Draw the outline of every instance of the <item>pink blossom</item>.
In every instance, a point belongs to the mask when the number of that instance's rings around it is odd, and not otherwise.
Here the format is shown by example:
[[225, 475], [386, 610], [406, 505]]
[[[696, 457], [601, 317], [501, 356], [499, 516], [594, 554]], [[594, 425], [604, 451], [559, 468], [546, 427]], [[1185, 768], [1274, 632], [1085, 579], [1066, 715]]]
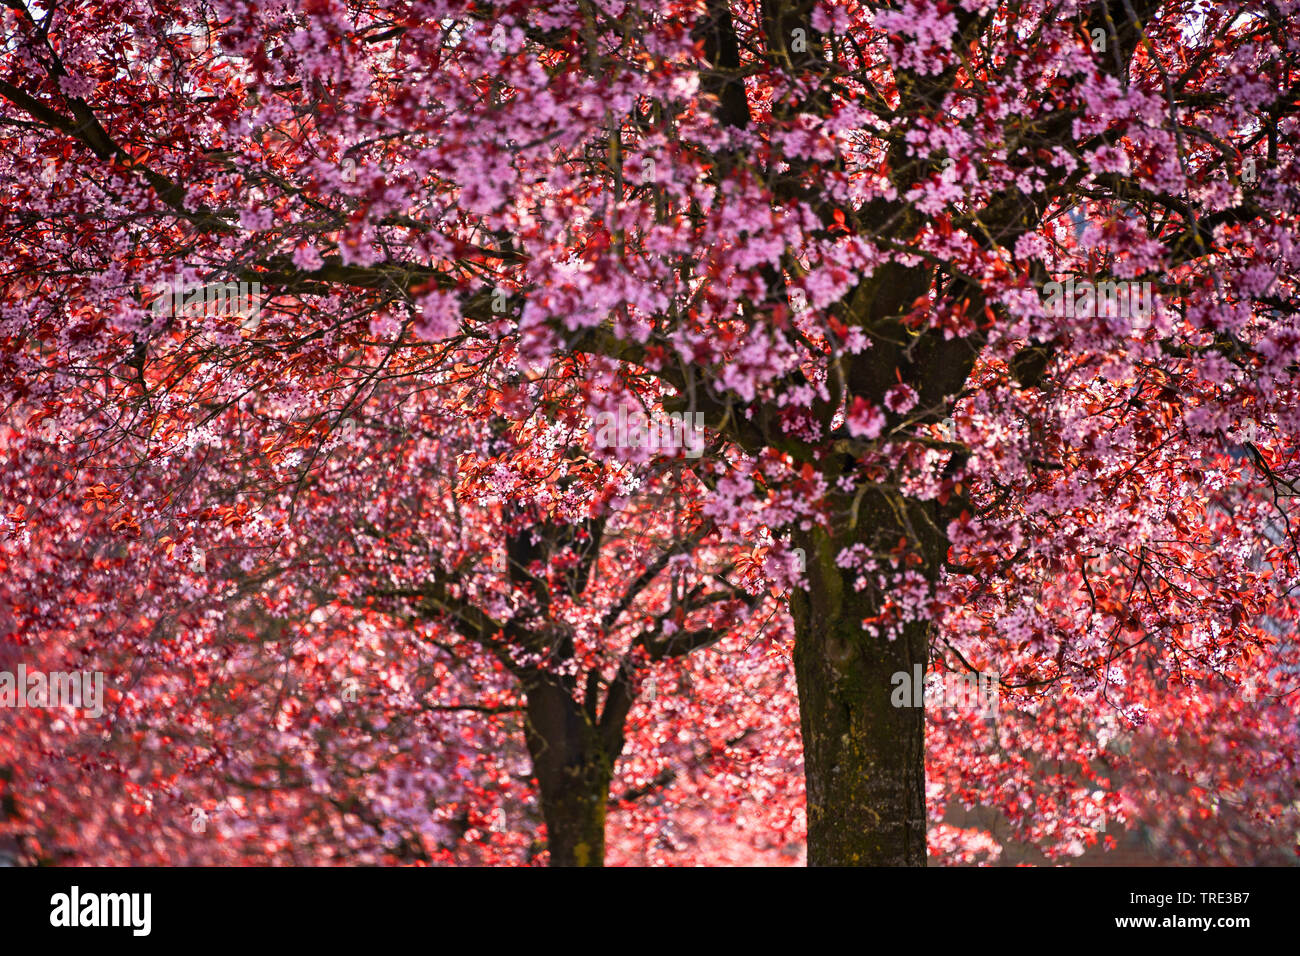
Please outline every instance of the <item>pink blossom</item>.
[[886, 418], [879, 408], [873, 405], [861, 396], [855, 396], [846, 414], [845, 421], [851, 435], [855, 437], [863, 437], [869, 440], [874, 439], [880, 435], [886, 423]]
[[418, 336], [426, 341], [438, 341], [456, 334], [461, 325], [461, 312], [459, 298], [452, 292], [436, 290], [423, 295], [418, 301], [419, 318], [415, 326], [415, 331]]

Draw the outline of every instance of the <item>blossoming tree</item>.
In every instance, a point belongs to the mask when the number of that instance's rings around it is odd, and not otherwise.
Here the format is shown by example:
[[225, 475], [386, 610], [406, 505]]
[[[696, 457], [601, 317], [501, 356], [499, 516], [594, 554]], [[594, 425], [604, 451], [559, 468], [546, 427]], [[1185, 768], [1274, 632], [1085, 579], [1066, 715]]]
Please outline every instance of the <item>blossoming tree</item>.
[[[743, 647], [773, 599], [788, 604], [806, 781], [809, 863], [905, 865], [981, 856], [988, 837], [938, 822], [953, 802], [996, 807], [1017, 835], [1059, 856], [1096, 842], [1105, 825], [1169, 798], [1192, 831], [1238, 806], [1235, 839], [1276, 843], [1294, 832], [1297, 409], [1295, 45], [1291, 4], [1209, 4], [1190, 0], [631, 3], [601, 0], [554, 4], [314, 0], [284, 5], [123, 2], [47, 8], [7, 3], [0, 97], [6, 267], [0, 287], [0, 388], [14, 419], [4, 440], [17, 461], [6, 562], [49, 584], [21, 607], [26, 642], [83, 639], [96, 614], [123, 619], [95, 637], [134, 662], [150, 652], [122, 642], [153, 623], [132, 611], [129, 586], [226, 616], [237, 607], [206, 570], [215, 551], [226, 582], [277, 582], [260, 615], [308, 606], [450, 629], [493, 656], [528, 691], [528, 746], [562, 862], [594, 862], [606, 791], [638, 676], [622, 670], [730, 635]], [[897, 674], [997, 674], [997, 718], [951, 706], [896, 706]], [[599, 439], [601, 422], [631, 407], [704, 425], [700, 451]], [[233, 283], [250, 298], [236, 308], [155, 308], [161, 284]], [[41, 548], [70, 497], [103, 526], [76, 528], [114, 553], [81, 556]], [[120, 575], [122, 590], [55, 583], [76, 561]], [[76, 605], [77, 634], [59, 637], [58, 602]], [[576, 747], [551, 772], [547, 733]], [[199, 569], [179, 579], [147, 552]], [[510, 652], [493, 644], [514, 620]]]

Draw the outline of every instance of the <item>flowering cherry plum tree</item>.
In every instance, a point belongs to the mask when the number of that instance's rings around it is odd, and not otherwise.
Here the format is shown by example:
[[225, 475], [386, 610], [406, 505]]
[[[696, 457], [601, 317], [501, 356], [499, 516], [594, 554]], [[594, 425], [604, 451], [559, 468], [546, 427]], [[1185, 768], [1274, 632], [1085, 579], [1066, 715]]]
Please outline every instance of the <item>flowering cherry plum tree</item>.
[[[255, 539], [229, 557], [248, 581], [278, 581], [273, 613], [304, 602], [446, 628], [491, 654], [527, 693], [529, 747], [537, 772], [551, 835], [591, 862], [617, 740], [592, 728], [624, 724], [625, 658], [654, 660], [731, 630], [749, 640], [770, 597], [788, 601], [805, 771], [809, 863], [924, 865], [929, 852], [963, 860], [993, 849], [987, 835], [927, 824], [953, 802], [997, 807], [1018, 835], [1060, 856], [1096, 841], [1104, 822], [1173, 798], [1185, 823], [1243, 806], [1250, 834], [1294, 832], [1296, 541], [1296, 58], [1293, 5], [1146, 0], [899, 0], [892, 2], [501, 3], [311, 0], [288, 5], [123, 3], [46, 9], [7, 4], [0, 104], [5, 200], [0, 382], [24, 443], [51, 428], [68, 449], [61, 463], [22, 461], [49, 501], [82, 490], [91, 516], [114, 514], [119, 549], [170, 547], [192, 561], [200, 522], [247, 527]], [[894, 675], [998, 673], [999, 719], [893, 703]], [[702, 453], [601, 445], [599, 420], [628, 406], [703, 422]], [[261, 297], [256, 311], [152, 308], [160, 283], [245, 283]], [[401, 433], [424, 414], [437, 442], [396, 438], [331, 458], [360, 415]], [[57, 600], [150, 624], [99, 587], [32, 593], [46, 616]], [[540, 741], [562, 714], [568, 783], [551, 786]], [[96, 560], [139, 590], [149, 580], [133, 554]], [[467, 456], [454, 473], [417, 459], [435, 447]], [[507, 611], [519, 630], [507, 652], [489, 643]], [[603, 585], [623, 565], [630, 603]], [[68, 554], [31, 552], [27, 576]]]

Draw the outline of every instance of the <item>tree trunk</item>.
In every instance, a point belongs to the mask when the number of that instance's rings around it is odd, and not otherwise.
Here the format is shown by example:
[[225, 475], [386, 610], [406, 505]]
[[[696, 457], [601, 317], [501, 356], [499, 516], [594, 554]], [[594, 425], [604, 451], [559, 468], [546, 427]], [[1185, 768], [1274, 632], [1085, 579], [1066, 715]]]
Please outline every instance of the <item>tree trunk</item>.
[[[918, 664], [923, 678], [928, 658], [929, 625], [925, 622], [909, 623], [898, 638], [873, 637], [863, 629], [862, 619], [878, 615], [880, 597], [852, 589], [858, 572], [839, 569], [834, 560], [841, 549], [858, 540], [879, 551], [884, 540], [894, 544], [906, 534], [883, 501], [861, 509], [865, 531], [829, 534], [819, 528], [798, 540], [807, 555], [807, 591], [793, 591], [791, 605], [796, 635], [794, 658], [799, 695], [807, 793], [809, 866], [926, 866], [926, 832], [923, 707], [895, 707], [891, 701], [895, 675], [901, 672], [912, 682]], [[936, 534], [916, 535], [910, 521], [913, 542], [918, 536], [928, 578], [946, 552], [946, 544]]]
[[603, 866], [605, 854], [605, 827], [608, 792], [617, 753], [608, 754], [600, 732], [567, 688], [561, 685], [558, 678], [547, 676], [525, 687], [527, 698], [526, 738], [539, 786], [539, 797], [546, 827], [551, 866]]

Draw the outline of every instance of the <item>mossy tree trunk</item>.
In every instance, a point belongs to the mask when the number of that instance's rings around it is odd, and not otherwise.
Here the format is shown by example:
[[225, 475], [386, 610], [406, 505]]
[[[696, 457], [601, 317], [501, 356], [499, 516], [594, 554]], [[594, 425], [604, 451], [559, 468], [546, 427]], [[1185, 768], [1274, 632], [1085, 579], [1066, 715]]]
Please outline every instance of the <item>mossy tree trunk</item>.
[[904, 521], [881, 495], [862, 501], [855, 525], [834, 533], [817, 528], [799, 540], [807, 555], [806, 590], [794, 592], [791, 605], [796, 635], [794, 659], [799, 692], [808, 806], [808, 865], [926, 866], [924, 707], [895, 707], [891, 699], [897, 673], [913, 682], [918, 665], [923, 679], [928, 659], [929, 622], [903, 623], [896, 637], [874, 636], [863, 628], [863, 620], [878, 617], [888, 596], [873, 589], [853, 590], [859, 571], [838, 568], [835, 559], [843, 548], [864, 541], [878, 551], [882, 542], [908, 539], [916, 568], [932, 578], [946, 552], [946, 542], [937, 534], [926, 505], [903, 502]]

